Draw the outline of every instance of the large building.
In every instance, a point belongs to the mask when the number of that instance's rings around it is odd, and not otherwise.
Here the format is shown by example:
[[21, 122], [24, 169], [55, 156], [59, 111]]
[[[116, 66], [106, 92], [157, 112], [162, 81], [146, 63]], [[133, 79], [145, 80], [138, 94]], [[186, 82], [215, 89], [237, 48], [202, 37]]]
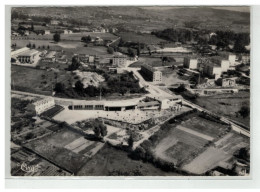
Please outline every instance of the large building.
[[37, 101], [33, 103], [28, 106], [28, 109], [34, 112], [38, 115], [40, 115], [42, 113], [55, 106], [55, 103], [54, 98], [50, 97], [48, 97]]
[[231, 66], [235, 66], [236, 59], [236, 55], [228, 52], [219, 52], [218, 54], [223, 57], [223, 58], [228, 60], [230, 65]]
[[224, 57], [217, 56], [213, 56], [215, 57], [211, 57], [211, 60], [212, 62], [217, 64], [220, 65], [222, 72], [228, 72], [226, 71], [230, 68], [230, 64], [229, 60], [222, 58]]
[[183, 65], [185, 68], [192, 69], [198, 69], [198, 60], [196, 58], [190, 57], [186, 57], [185, 56]]
[[221, 66], [214, 63], [208, 62], [210, 63], [205, 64], [205, 65], [203, 69], [203, 73], [211, 77], [215, 77], [215, 79], [221, 78], [220, 77], [222, 73], [222, 70]]
[[141, 66], [141, 70], [144, 75], [145, 75], [147, 79], [153, 82], [161, 82], [162, 80], [162, 72], [154, 69], [152, 66], [145, 64]]
[[120, 55], [118, 54], [114, 56], [113, 59], [113, 65], [118, 67], [119, 66], [124, 66], [127, 62], [127, 57], [124, 55]]
[[13, 61], [17, 62], [17, 60], [22, 64], [30, 64], [34, 63], [35, 56], [40, 52], [34, 49], [30, 49], [26, 47], [23, 48], [19, 49], [11, 52], [11, 56], [12, 60], [15, 60]]

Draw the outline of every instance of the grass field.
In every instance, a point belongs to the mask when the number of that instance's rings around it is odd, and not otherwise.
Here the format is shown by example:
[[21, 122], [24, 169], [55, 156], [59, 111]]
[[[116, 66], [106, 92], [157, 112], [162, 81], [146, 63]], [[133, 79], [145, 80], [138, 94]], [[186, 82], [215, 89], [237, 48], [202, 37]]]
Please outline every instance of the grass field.
[[40, 155], [63, 168], [71, 172], [76, 173], [86, 162], [88, 158], [95, 154], [103, 147], [104, 143], [97, 142], [95, 141], [91, 141], [86, 139], [80, 134], [64, 128], [64, 129], [56, 133], [31, 142], [26, 144], [25, 146]]
[[239, 115], [236, 114], [240, 109], [242, 106], [246, 106], [250, 107], [250, 93], [248, 92], [244, 92], [240, 91], [242, 92], [231, 94], [224, 94], [211, 96], [203, 97], [198, 97], [196, 100], [196, 104], [197, 104], [205, 108], [222, 116], [225, 116], [229, 118], [244, 124], [245, 125], [249, 127], [250, 123], [250, 116], [244, 118]]
[[154, 35], [148, 34], [139, 34], [132, 32], [122, 32], [117, 35], [120, 36], [124, 42], [132, 42], [148, 44], [159, 44], [161, 42], [165, 42], [165, 40], [159, 38]]
[[171, 172], [165, 172], [160, 169], [155, 167], [151, 164], [140, 161], [133, 160], [129, 158], [127, 153], [123, 151], [114, 148], [107, 145], [105, 145], [102, 149], [87, 162], [78, 173], [77, 175], [82, 176], [112, 176], [110, 175], [119, 176], [124, 176], [122, 175], [129, 176], [171, 176], [169, 175], [176, 176], [180, 174]]
[[[51, 70], [49, 71], [31, 68], [29, 67], [18, 66], [12, 65], [11, 68], [12, 88], [13, 89], [17, 90], [30, 92], [34, 93], [38, 93], [48, 95], [52, 94], [51, 93], [52, 87], [52, 83], [56, 82], [55, 81], [55, 76], [56, 78], [55, 72]], [[68, 84], [71, 79], [71, 78], [70, 74], [69, 74], [64, 71], [59, 71], [57, 75], [57, 81], [62, 81], [65, 85]], [[59, 64], [62, 65], [64, 64]]]

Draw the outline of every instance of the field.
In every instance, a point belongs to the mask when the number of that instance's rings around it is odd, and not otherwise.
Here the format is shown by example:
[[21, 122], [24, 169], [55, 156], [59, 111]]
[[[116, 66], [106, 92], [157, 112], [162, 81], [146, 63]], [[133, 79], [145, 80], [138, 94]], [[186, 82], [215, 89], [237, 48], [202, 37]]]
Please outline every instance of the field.
[[196, 104], [197, 104], [213, 112], [219, 114], [217, 115], [225, 116], [233, 120], [240, 122], [249, 127], [250, 125], [250, 114], [248, 117], [244, 118], [240, 116], [240, 115], [236, 113], [239, 111], [242, 106], [246, 106], [250, 107], [250, 93], [248, 92], [244, 92], [240, 91], [242, 92], [231, 94], [224, 94], [211, 96], [203, 97], [198, 97], [196, 100]]
[[79, 134], [64, 128], [64, 129], [59, 132], [54, 134], [26, 144], [25, 146], [31, 150], [49, 160], [59, 166], [73, 173], [75, 173], [86, 163], [87, 159], [96, 153], [102, 148], [104, 144], [94, 141], [87, 140], [83, 136]]
[[235, 132], [230, 132], [222, 138], [214, 143], [214, 147], [210, 147], [196, 158], [188, 164], [184, 165], [183, 168], [184, 170], [198, 174], [200, 174], [204, 173], [209, 170], [214, 168], [219, 165], [224, 164], [228, 164], [228, 162], [233, 156], [234, 152], [238, 150], [243, 147], [249, 147], [250, 143], [249, 144], [249, 139]]
[[204, 119], [195, 114], [188, 116], [187, 120], [183, 121], [177, 125], [173, 124], [174, 125], [169, 125], [167, 135], [159, 141], [157, 145], [153, 149], [155, 156], [156, 156], [170, 162], [173, 162], [176, 166], [180, 167], [193, 159], [206, 149], [206, 146], [217, 139], [220, 136], [224, 134], [229, 130], [227, 126]]
[[134, 64], [129, 65], [129, 67], [131, 67], [136, 68], [141, 67], [142, 64], [147, 64], [154, 67], [169, 66], [174, 63], [172, 62], [170, 62], [162, 63], [162, 61], [160, 57], [139, 57], [138, 61], [133, 63]]
[[[11, 68], [12, 88], [12, 89], [16, 90], [42, 94], [46, 95], [50, 95], [51, 93], [52, 88], [52, 84], [55, 80], [55, 71], [51, 70], [49, 71], [31, 68], [29, 67], [18, 66], [12, 65]], [[64, 71], [59, 71], [58, 73], [57, 80], [60, 81], [64, 82], [65, 84], [72, 78]]]
[[[97, 37], [99, 37], [103, 39], [104, 40], [114, 40], [118, 38], [118, 37], [110, 33], [101, 33], [87, 32], [83, 32], [81, 33], [63, 34], [60, 35], [61, 40], [64, 41], [64, 40], [71, 41], [81, 41], [81, 39], [83, 36], [87, 36], [90, 35], [93, 39]], [[27, 37], [32, 38], [34, 38], [39, 40], [42, 39], [46, 39], [52, 40], [54, 34], [49, 34], [41, 36], [42, 35], [38, 36], [35, 34], [31, 34]]]
[[171, 176], [176, 176], [180, 174], [171, 172], [167, 173], [155, 167], [151, 164], [140, 161], [133, 160], [129, 158], [127, 153], [123, 151], [114, 148], [107, 145], [105, 145], [101, 150], [86, 163], [78, 173], [77, 175], [82, 176]]
[[159, 38], [154, 35], [148, 34], [139, 34], [132, 32], [122, 32], [117, 35], [120, 36], [124, 42], [131, 42], [149, 44], [159, 44], [161, 42], [165, 42], [165, 40]]

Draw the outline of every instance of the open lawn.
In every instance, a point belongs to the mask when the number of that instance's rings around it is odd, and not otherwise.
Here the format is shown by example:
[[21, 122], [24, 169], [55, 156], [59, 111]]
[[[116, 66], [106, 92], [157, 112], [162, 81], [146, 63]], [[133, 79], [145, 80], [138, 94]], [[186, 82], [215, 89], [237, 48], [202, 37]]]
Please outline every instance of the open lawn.
[[239, 111], [242, 106], [246, 106], [250, 108], [250, 93], [248, 92], [242, 92], [242, 91], [237, 93], [231, 94], [224, 94], [211, 96], [203, 97], [198, 97], [196, 100], [196, 104], [197, 104], [213, 112], [219, 114], [217, 115], [225, 116], [233, 120], [240, 122], [249, 127], [250, 125], [250, 116], [244, 118], [240, 116], [240, 115], [236, 113]]
[[171, 176], [169, 175], [176, 176], [180, 174], [170, 172], [165, 172], [160, 169], [155, 167], [151, 164], [140, 161], [133, 160], [129, 158], [127, 152], [121, 151], [107, 145], [105, 145], [102, 149], [87, 162], [76, 175], [81, 176]]
[[[12, 89], [16, 90], [42, 94], [47, 95], [51, 95], [52, 85], [55, 81], [55, 71], [51, 70], [49, 71], [38, 69], [28, 67], [18, 66], [12, 65], [11, 68], [12, 88]], [[65, 85], [68, 84], [71, 78], [70, 74], [69, 74], [64, 71], [59, 71], [57, 75], [57, 82], [62, 81]], [[59, 64], [62, 65], [64, 64]]]

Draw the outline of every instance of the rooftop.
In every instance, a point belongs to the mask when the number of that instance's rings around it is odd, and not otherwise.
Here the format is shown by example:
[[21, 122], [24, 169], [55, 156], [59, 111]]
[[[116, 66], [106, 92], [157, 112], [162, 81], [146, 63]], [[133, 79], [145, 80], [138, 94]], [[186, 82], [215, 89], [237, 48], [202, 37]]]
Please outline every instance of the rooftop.
[[19, 54], [19, 56], [32, 56], [38, 53], [40, 51], [34, 50], [27, 50], [29, 51], [25, 51]]

